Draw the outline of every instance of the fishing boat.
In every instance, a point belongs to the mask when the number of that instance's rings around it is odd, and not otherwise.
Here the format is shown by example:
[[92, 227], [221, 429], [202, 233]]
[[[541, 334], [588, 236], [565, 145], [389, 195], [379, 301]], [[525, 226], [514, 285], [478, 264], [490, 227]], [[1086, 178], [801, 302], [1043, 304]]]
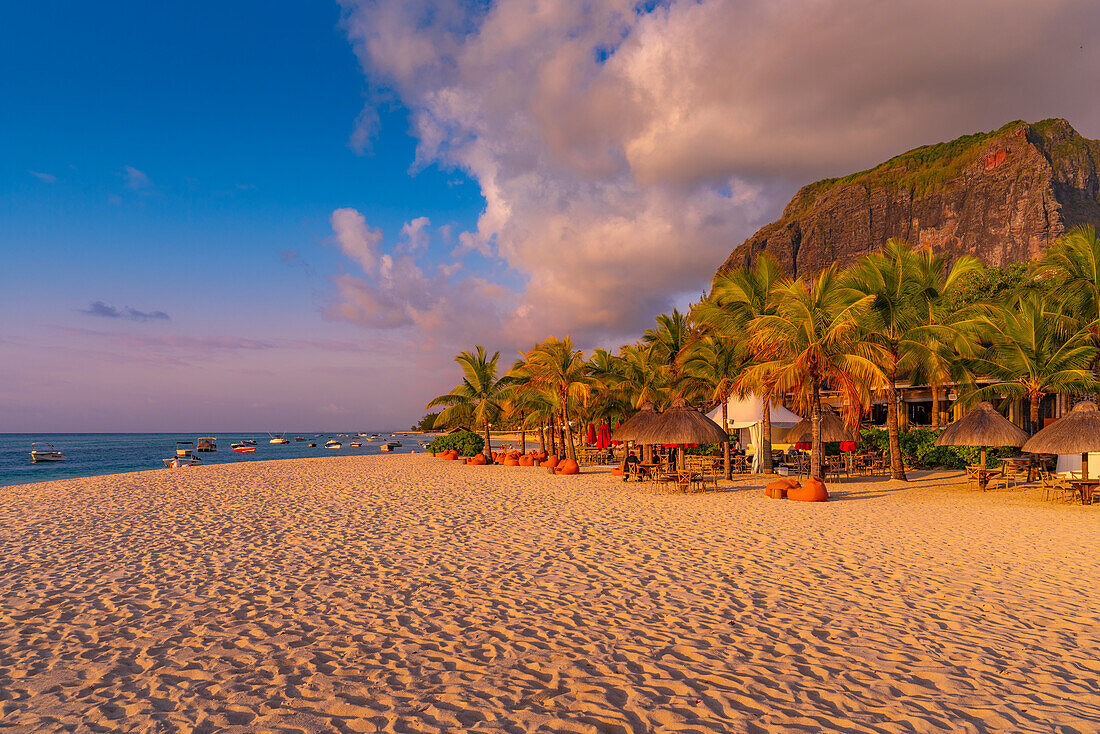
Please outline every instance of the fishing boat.
[[244, 439], [239, 443], [246, 446], [256, 446], [257, 444], [256, 439]]
[[361, 447], [363, 443], [359, 442], [351, 442], [350, 445], [352, 447]]
[[402, 445], [400, 442], [391, 441], [382, 444], [379, 448], [383, 451], [392, 451], [396, 448]]
[[342, 448], [342, 444], [336, 440], [331, 440], [325, 443], [325, 448], [332, 449], [338, 449]]
[[360, 437], [367, 437], [370, 435], [367, 433], [361, 432], [357, 434]]
[[296, 436], [294, 439], [295, 442], [301, 442], [305, 441], [305, 438], [301, 436]]
[[271, 444], [288, 444], [291, 442], [283, 436], [276, 436], [273, 434], [268, 434], [272, 437], [269, 442]]
[[199, 452], [217, 452], [216, 437], [200, 437], [198, 440], [196, 450]]
[[185, 466], [196, 466], [202, 464], [202, 459], [193, 453], [193, 442], [189, 441], [176, 441], [175, 457], [163, 459], [165, 467], [174, 468]]
[[64, 454], [60, 451], [56, 450], [52, 444], [44, 442], [34, 442], [31, 446], [30, 454], [32, 458], [32, 463], [61, 461], [65, 460]]

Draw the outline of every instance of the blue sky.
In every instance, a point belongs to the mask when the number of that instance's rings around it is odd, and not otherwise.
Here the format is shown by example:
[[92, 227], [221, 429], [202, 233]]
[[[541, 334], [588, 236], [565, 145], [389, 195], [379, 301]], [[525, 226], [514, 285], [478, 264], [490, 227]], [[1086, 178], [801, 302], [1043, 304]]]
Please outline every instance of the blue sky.
[[338, 2], [5, 3], [0, 15], [0, 431], [173, 431], [381, 429], [408, 425], [458, 378], [452, 355], [481, 343], [508, 361], [540, 338], [570, 335], [584, 348], [632, 342], [657, 314], [696, 299], [733, 248], [776, 216], [799, 185], [861, 169], [916, 146], [999, 127], [1009, 120], [1066, 117], [1087, 137], [1100, 138], [1100, 102], [1090, 93], [1100, 61], [1100, 11], [1093, 0], [895, 0], [687, 0], [533, 3], [523, 0], [342, 0]]

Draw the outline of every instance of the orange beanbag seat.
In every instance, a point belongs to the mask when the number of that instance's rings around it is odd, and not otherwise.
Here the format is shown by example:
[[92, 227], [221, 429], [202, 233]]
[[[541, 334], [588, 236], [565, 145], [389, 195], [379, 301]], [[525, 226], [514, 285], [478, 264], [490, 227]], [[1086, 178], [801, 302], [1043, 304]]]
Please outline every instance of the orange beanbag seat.
[[533, 467], [535, 464], [534, 458], [529, 455], [525, 455], [518, 460], [519, 466], [529, 467]]
[[501, 463], [505, 466], [518, 466], [520, 465], [518, 460], [514, 458], [510, 457], [506, 457]]
[[787, 498], [791, 500], [809, 502], [825, 502], [829, 499], [826, 487], [823, 481], [819, 478], [815, 477], [811, 477], [802, 487], [788, 490]]
[[570, 475], [579, 474], [579, 466], [577, 462], [571, 459], [565, 459], [559, 462], [558, 462], [555, 468], [555, 474], [560, 475]]
[[487, 465], [488, 461], [485, 455], [480, 453], [476, 455], [467, 459], [466, 462], [468, 465], [472, 465], [479, 466]]
[[440, 458], [447, 460], [458, 460], [458, 455], [457, 451], [448, 450], [440, 453]]
[[779, 499], [788, 498], [790, 491], [797, 489], [800, 485], [796, 480], [782, 479], [768, 483], [764, 489], [764, 494], [769, 497], [775, 499]]
[[625, 469], [625, 460], [616, 468], [612, 470], [611, 475], [619, 477], [623, 476]]
[[550, 455], [542, 462], [542, 466], [547, 467], [556, 467], [559, 461], [558, 457], [555, 455]]

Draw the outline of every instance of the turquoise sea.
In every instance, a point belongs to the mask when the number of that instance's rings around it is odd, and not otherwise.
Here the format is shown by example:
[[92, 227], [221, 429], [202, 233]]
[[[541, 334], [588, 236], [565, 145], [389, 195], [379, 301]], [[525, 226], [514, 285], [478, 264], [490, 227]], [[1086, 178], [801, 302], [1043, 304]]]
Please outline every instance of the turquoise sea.
[[[174, 456], [176, 440], [197, 442], [198, 436], [174, 433], [74, 433], [36, 434], [0, 433], [0, 486], [5, 486], [76, 477], [92, 476], [163, 468], [163, 459]], [[319, 434], [315, 432], [287, 433], [290, 444], [269, 444], [270, 435], [266, 433], [233, 432], [203, 434], [217, 437], [217, 452], [198, 453], [205, 465], [235, 462], [341, 455], [388, 455], [379, 448], [385, 440], [402, 442], [402, 446], [391, 453], [423, 452], [417, 439], [426, 437], [416, 434], [403, 434], [393, 437], [390, 432], [379, 432], [381, 440], [370, 441], [368, 437], [342, 436], [333, 433]], [[66, 460], [61, 462], [31, 463], [31, 442], [48, 442], [65, 454]], [[256, 453], [234, 454], [230, 445], [247, 438], [256, 439]], [[324, 448], [324, 443], [334, 437], [344, 445], [338, 450]], [[362, 442], [362, 447], [350, 447], [352, 441]], [[305, 437], [305, 441], [294, 441], [296, 436]], [[315, 448], [308, 447], [309, 441], [318, 444]]]

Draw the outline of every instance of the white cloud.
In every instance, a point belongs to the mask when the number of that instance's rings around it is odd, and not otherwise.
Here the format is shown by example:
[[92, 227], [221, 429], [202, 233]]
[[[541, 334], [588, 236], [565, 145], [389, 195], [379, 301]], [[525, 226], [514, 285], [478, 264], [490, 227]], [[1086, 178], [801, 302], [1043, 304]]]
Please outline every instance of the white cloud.
[[149, 190], [152, 186], [152, 182], [146, 173], [130, 165], [125, 165], [122, 169], [122, 173], [127, 187], [135, 191], [141, 192]]
[[431, 237], [429, 230], [427, 229], [430, 224], [430, 220], [427, 216], [422, 216], [405, 223], [402, 228], [401, 234], [404, 239], [403, 245], [403, 249], [408, 252], [412, 253], [426, 249]]
[[58, 179], [54, 175], [46, 173], [30, 170], [29, 174], [38, 179], [47, 183], [54, 183]]
[[[1085, 93], [1100, 59], [1100, 10], [1090, 1], [955, 0], [805, 0], [777, 3], [766, 0], [670, 0], [649, 11], [632, 0], [504, 0], [488, 5], [432, 0], [345, 0], [347, 31], [368, 76], [377, 88], [393, 91], [408, 108], [418, 145], [416, 165], [458, 166], [478, 182], [486, 203], [475, 231], [459, 233], [454, 257], [474, 252], [500, 258], [526, 282], [524, 292], [497, 305], [505, 332], [517, 339], [569, 332], [583, 339], [636, 330], [685, 294], [700, 292], [728, 253], [778, 209], [797, 185], [824, 175], [854, 171], [914, 146], [1000, 125], [1012, 119], [1067, 116], [1085, 133], [1100, 134], [1100, 102]], [[403, 295], [377, 287], [360, 301], [385, 300], [394, 309]]]

